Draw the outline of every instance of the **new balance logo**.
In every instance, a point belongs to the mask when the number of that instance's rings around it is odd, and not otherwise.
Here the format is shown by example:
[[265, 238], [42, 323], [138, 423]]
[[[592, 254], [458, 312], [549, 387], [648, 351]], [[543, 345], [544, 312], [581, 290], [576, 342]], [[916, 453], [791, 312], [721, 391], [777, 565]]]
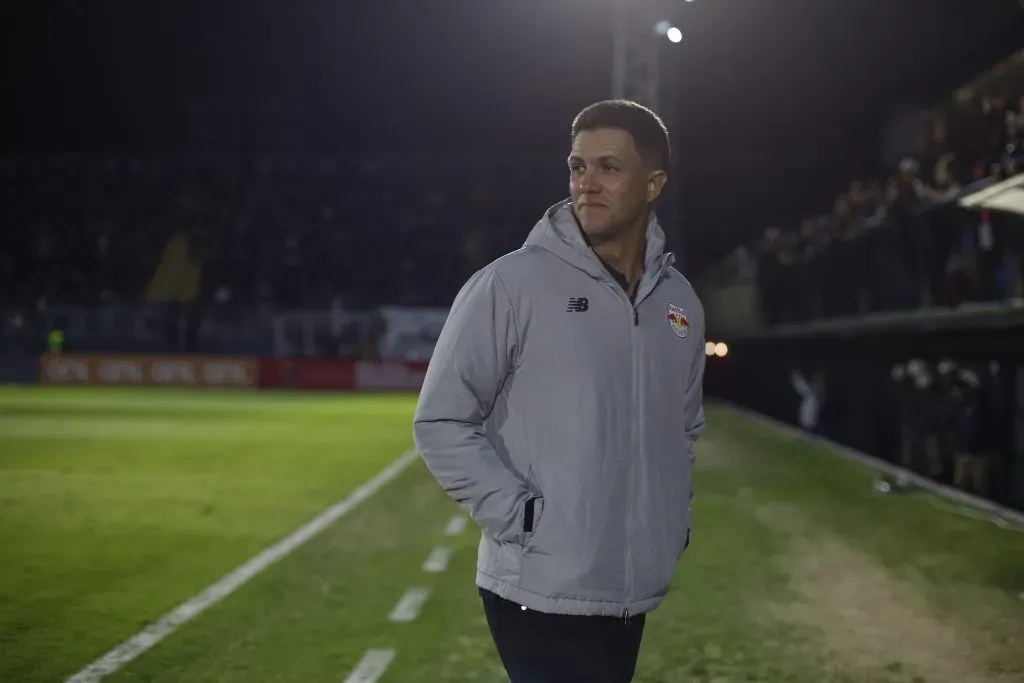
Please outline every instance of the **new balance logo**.
[[570, 298], [568, 303], [567, 312], [585, 312], [589, 310], [589, 303], [587, 298], [583, 297], [577, 298]]

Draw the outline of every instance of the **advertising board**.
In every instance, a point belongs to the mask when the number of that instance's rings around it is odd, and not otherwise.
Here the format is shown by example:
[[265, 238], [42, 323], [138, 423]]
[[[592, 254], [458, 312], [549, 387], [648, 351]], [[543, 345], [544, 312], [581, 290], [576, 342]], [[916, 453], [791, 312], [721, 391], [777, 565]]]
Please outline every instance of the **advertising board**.
[[256, 386], [259, 378], [259, 360], [251, 357], [165, 356], [106, 355], [96, 354], [45, 354], [40, 359], [40, 382], [45, 385], [142, 386], [154, 386], [224, 388], [236, 387], [247, 388]]

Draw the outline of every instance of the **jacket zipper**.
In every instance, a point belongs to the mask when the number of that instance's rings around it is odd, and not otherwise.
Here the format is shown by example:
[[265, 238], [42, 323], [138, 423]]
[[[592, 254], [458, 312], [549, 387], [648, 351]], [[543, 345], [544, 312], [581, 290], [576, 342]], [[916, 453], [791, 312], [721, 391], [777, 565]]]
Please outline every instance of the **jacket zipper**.
[[[634, 481], [634, 459], [630, 460], [629, 477], [629, 487], [627, 493], [626, 504], [625, 575], [625, 581], [623, 605], [621, 616], [625, 625], [630, 624], [629, 603], [630, 584], [632, 578], [630, 544], [632, 521], [632, 504]], [[638, 304], [635, 299], [628, 296], [616, 282], [604, 281], [611, 287], [616, 296], [625, 302], [629, 307], [634, 327], [638, 326]], [[634, 406], [636, 397], [636, 388], [635, 333], [632, 327], [629, 331], [630, 337], [631, 367], [631, 388]], [[634, 454], [637, 449], [636, 444], [636, 426], [632, 438]], [[640, 284], [636, 287], [638, 294]]]
[[[626, 515], [626, 535], [625, 552], [626, 556], [625, 579], [625, 591], [622, 618], [626, 626], [630, 625], [629, 603], [632, 578], [632, 565], [630, 541], [632, 530], [632, 501], [634, 497], [635, 479], [635, 461], [639, 454], [640, 415], [636, 407], [638, 405], [637, 388], [639, 370], [637, 366], [636, 351], [636, 332], [631, 328], [630, 333], [630, 343], [632, 371], [631, 376], [632, 403], [634, 407], [635, 420], [632, 432], [633, 457], [630, 462]], [[639, 326], [640, 287], [642, 282], [637, 283], [636, 296], [631, 298], [616, 283], [608, 282], [613, 290], [624, 298], [631, 311], [634, 329]], [[662, 262], [662, 271], [666, 262]]]
[[634, 329], [630, 329], [631, 377], [632, 405], [634, 410], [635, 420], [632, 430], [632, 455], [629, 466], [629, 485], [626, 501], [626, 539], [625, 548], [626, 560], [625, 577], [626, 581], [623, 614], [624, 623], [628, 626], [630, 622], [629, 603], [631, 598], [632, 572], [632, 556], [631, 549], [633, 500], [635, 496], [635, 469], [639, 448], [639, 413], [637, 399], [638, 370], [636, 359], [636, 329], [638, 325], [638, 301], [629, 301], [632, 311]]

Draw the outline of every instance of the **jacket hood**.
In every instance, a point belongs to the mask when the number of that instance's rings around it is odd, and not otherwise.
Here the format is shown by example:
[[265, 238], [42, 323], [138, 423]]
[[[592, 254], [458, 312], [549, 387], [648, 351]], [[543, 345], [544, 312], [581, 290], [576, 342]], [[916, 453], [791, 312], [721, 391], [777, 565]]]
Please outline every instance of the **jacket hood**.
[[[584, 237], [572, 209], [571, 199], [566, 199], [549, 208], [527, 237], [524, 246], [535, 246], [549, 251], [568, 263], [598, 279], [610, 278], [609, 274]], [[665, 252], [666, 242], [665, 234], [652, 210], [649, 217], [646, 232], [646, 246], [644, 264], [644, 281], [651, 277], [658, 277], [674, 260], [673, 254]]]

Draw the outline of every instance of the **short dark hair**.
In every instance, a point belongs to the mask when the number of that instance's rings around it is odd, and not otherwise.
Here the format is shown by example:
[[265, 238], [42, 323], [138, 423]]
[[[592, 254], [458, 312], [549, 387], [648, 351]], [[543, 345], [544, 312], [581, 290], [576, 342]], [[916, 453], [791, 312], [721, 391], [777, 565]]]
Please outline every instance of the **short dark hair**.
[[641, 158], [647, 163], [661, 170], [668, 170], [671, 162], [671, 152], [669, 132], [662, 119], [650, 109], [634, 101], [618, 99], [598, 102], [585, 107], [573, 120], [571, 130], [571, 139], [573, 143], [580, 132], [608, 128], [622, 129], [631, 134]]

